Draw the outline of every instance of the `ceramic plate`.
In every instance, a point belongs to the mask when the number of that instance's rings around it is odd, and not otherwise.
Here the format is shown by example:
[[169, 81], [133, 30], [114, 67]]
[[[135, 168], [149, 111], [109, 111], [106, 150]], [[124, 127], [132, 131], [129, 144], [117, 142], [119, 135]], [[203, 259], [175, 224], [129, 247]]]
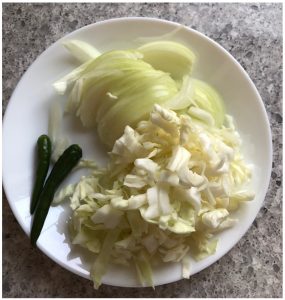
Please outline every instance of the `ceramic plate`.
[[[102, 52], [108, 50], [120, 48], [124, 49], [137, 46], [136, 41], [137, 37], [158, 36], [169, 32], [181, 25], [174, 23], [157, 19], [143, 18], [123, 18], [109, 20], [84, 27], [66, 36], [55, 43], [39, 56], [27, 71], [20, 81], [11, 98], [4, 118], [3, 133], [3, 179], [5, 191], [11, 208], [15, 216], [25, 233], [29, 235], [31, 219], [29, 212], [30, 196], [34, 178], [34, 152], [36, 140], [40, 134], [47, 133], [48, 123], [48, 112], [52, 101], [63, 103], [64, 99], [56, 95], [51, 84], [78, 65], [60, 44], [65, 39], [78, 39], [89, 42]], [[272, 150], [270, 128], [263, 103], [254, 85], [246, 73], [234, 58], [219, 45], [197, 31], [186, 28], [182, 28], [171, 38], [192, 48], [199, 55], [199, 61], [194, 75], [213, 85], [223, 96], [228, 113], [234, 116], [239, 131], [244, 141], [243, 150], [247, 161], [254, 164], [253, 185], [257, 195], [253, 201], [243, 206], [236, 215], [241, 220], [235, 227], [220, 234], [220, 239], [216, 253], [200, 262], [193, 262], [191, 274], [198, 272], [211, 265], [229, 251], [246, 232], [254, 220], [263, 202], [270, 180]], [[86, 255], [84, 260], [78, 256], [82, 250], [71, 246], [68, 241], [66, 221], [70, 213], [68, 205], [51, 207], [37, 246], [47, 255], [61, 266], [81, 276], [89, 278], [89, 268], [90, 258]], [[106, 162], [106, 154], [94, 133], [83, 129], [73, 118], [65, 116], [63, 120], [63, 132], [68, 135], [71, 141], [82, 146], [85, 158], [94, 159], [102, 165]], [[112, 266], [103, 279], [103, 283], [118, 286], [139, 286], [133, 269]], [[181, 264], [166, 264], [154, 269], [154, 279], [155, 285], [165, 284], [181, 279]], [[69, 177], [67, 182], [74, 182], [83, 174], [78, 172]]]

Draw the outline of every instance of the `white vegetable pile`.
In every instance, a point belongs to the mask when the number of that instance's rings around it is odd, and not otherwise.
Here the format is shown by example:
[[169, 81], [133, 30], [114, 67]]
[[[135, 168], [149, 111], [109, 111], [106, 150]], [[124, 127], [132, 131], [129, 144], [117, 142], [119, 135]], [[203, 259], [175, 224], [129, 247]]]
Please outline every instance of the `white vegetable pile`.
[[[167, 262], [180, 262], [189, 255], [199, 260], [215, 252], [217, 240], [212, 239], [213, 234], [234, 225], [238, 221], [230, 217], [230, 212], [238, 208], [240, 202], [250, 200], [255, 196], [243, 187], [250, 177], [250, 172], [245, 164], [239, 151], [240, 139], [233, 125], [231, 118], [227, 117], [228, 125], [218, 129], [193, 120], [189, 115], [183, 114], [179, 116], [174, 112], [155, 105], [149, 120], [140, 122], [135, 130], [127, 126], [121, 138], [117, 140], [110, 155], [111, 161], [107, 169], [97, 170], [91, 175], [83, 178], [78, 184], [67, 186], [60, 197], [69, 195], [74, 213], [72, 219], [73, 244], [79, 244], [93, 252], [99, 254], [92, 268], [91, 275], [97, 288], [100, 284], [102, 275], [106, 272], [108, 263], [131, 265], [135, 263], [142, 284], [152, 285], [151, 266], [153, 260]], [[183, 277], [189, 277], [190, 273], [189, 265], [185, 264], [183, 271]]]
[[[94, 262], [90, 274], [97, 289], [101, 283], [102, 276], [106, 273], [109, 264], [114, 263], [126, 266], [135, 265], [140, 282], [144, 285], [153, 286], [152, 267], [160, 262], [182, 262], [182, 276], [188, 279], [190, 275], [190, 257], [200, 260], [216, 252], [217, 242], [215, 234], [236, 224], [237, 220], [231, 217], [231, 212], [236, 210], [242, 202], [254, 199], [254, 194], [248, 189], [251, 173], [250, 168], [246, 164], [240, 151], [241, 139], [235, 128], [232, 117], [225, 115], [221, 99], [212, 87], [201, 81], [190, 77], [193, 57], [183, 47], [174, 49], [176, 45], [159, 43], [141, 47], [138, 52], [132, 51], [115, 51], [104, 54], [95, 59], [90, 59], [55, 85], [57, 90], [62, 93], [66, 91], [68, 84], [74, 83], [67, 106], [69, 111], [77, 114], [85, 125], [97, 126], [102, 140], [106, 137], [108, 146], [112, 146], [108, 167], [102, 169], [96, 168], [90, 175], [82, 177], [77, 184], [66, 186], [55, 198], [53, 203], [58, 203], [66, 197], [70, 198], [73, 211], [71, 226], [71, 238], [73, 244], [78, 244], [94, 253]], [[161, 59], [157, 59], [162, 49], [168, 49], [168, 57], [173, 56], [176, 49], [176, 63], [169, 64], [167, 70]], [[73, 42], [68, 44], [77, 55], [83, 51], [87, 57], [97, 52]]]

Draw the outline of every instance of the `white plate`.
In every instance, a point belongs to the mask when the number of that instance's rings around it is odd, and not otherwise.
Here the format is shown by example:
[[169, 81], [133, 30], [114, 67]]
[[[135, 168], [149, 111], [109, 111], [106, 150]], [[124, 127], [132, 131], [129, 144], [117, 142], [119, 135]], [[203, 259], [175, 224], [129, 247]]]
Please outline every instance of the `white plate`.
[[[54, 44], [41, 54], [28, 70], [20, 81], [11, 98], [4, 118], [3, 133], [3, 180], [6, 194], [13, 213], [27, 235], [30, 231], [30, 224], [29, 205], [34, 173], [34, 148], [38, 136], [47, 132], [48, 122], [48, 111], [51, 101], [64, 101], [53, 92], [52, 83], [77, 65], [60, 44], [63, 39], [72, 38], [87, 41], [102, 51], [135, 46], [134, 41], [137, 37], [162, 35], [176, 29], [179, 24], [156, 19], [144, 18], [124, 18], [105, 21], [84, 27], [68, 35]], [[272, 148], [270, 128], [265, 109], [261, 99], [255, 87], [249, 77], [235, 59], [219, 45], [205, 36], [193, 30], [185, 28], [177, 33], [172, 39], [189, 46], [200, 55], [196, 76], [214, 85], [224, 98], [227, 111], [233, 115], [244, 140], [244, 151], [247, 161], [255, 165], [253, 185], [256, 192], [255, 200], [243, 206], [237, 215], [240, 219], [238, 225], [220, 235], [220, 241], [215, 254], [200, 262], [192, 264], [192, 274], [198, 272], [214, 263], [232, 248], [246, 232], [254, 220], [263, 202], [268, 187], [271, 171]], [[88, 258], [85, 262], [76, 255], [78, 248], [72, 250], [65, 238], [66, 226], [66, 221], [69, 211], [67, 207], [58, 206], [50, 209], [41, 235], [38, 241], [38, 247], [52, 259], [65, 268], [81, 276], [88, 278]], [[64, 130], [73, 142], [82, 145], [84, 157], [92, 158], [104, 164], [105, 154], [93, 133], [84, 131], [78, 123], [74, 124], [74, 119], [65, 117], [64, 122]], [[103, 283], [118, 286], [135, 286], [139, 285], [133, 270], [119, 267], [111, 267], [103, 279]], [[155, 269], [154, 276], [155, 285], [166, 284], [181, 279], [181, 264], [168, 264], [162, 267]], [[79, 173], [67, 180], [73, 182], [79, 178]]]

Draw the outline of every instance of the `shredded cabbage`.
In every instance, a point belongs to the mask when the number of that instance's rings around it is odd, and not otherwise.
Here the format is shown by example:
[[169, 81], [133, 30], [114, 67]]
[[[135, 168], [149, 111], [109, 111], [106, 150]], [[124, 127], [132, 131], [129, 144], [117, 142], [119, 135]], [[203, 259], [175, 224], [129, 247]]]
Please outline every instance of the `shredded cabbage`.
[[[62, 199], [68, 195], [73, 211], [72, 226], [75, 233], [73, 243], [79, 244], [93, 252], [99, 254], [91, 270], [91, 275], [97, 288], [100, 284], [102, 276], [106, 273], [108, 262], [126, 265], [135, 264], [140, 282], [144, 285], [153, 286], [152, 271], [152, 261], [171, 262], [182, 262], [182, 275], [187, 279], [190, 275], [190, 257], [200, 260], [216, 252], [218, 240], [214, 238], [214, 234], [235, 225], [237, 220], [232, 218], [230, 213], [243, 202], [253, 199], [254, 195], [247, 187], [250, 177], [250, 168], [246, 165], [240, 152], [240, 138], [233, 124], [219, 128], [209, 126], [193, 120], [190, 116], [181, 115], [155, 104], [148, 120], [139, 122], [136, 128], [126, 127], [125, 132], [115, 143], [110, 155], [110, 161], [107, 169], [96, 169], [73, 186], [68, 186], [61, 194]], [[188, 142], [182, 145], [181, 133]], [[158, 150], [149, 158], [149, 154], [156, 149]], [[185, 123], [189, 127], [185, 132]], [[55, 201], [60, 201], [58, 196]]]

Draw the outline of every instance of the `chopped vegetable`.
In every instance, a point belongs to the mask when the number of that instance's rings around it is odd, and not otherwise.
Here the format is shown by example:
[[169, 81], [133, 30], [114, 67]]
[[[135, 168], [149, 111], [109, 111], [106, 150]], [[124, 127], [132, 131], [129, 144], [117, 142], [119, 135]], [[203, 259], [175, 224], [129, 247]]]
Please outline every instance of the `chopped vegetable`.
[[46, 135], [42, 135], [38, 138], [37, 143], [37, 161], [36, 178], [34, 186], [31, 200], [30, 213], [33, 214], [37, 205], [39, 198], [43, 188], [46, 177], [48, 172], [51, 154], [51, 143], [50, 138]]
[[52, 145], [54, 145], [56, 142], [59, 136], [59, 132], [61, 129], [62, 123], [61, 125], [62, 113], [61, 108], [59, 103], [57, 102], [59, 101], [55, 101], [51, 104], [49, 112], [48, 129], [48, 134], [51, 140]]
[[[215, 89], [208, 84], [200, 80], [193, 78], [192, 81], [194, 93], [192, 97], [191, 102], [194, 106], [199, 108], [200, 116], [198, 119], [201, 119], [201, 112], [203, 115], [202, 120], [207, 120], [208, 125], [212, 125], [211, 117], [214, 118], [215, 124], [217, 127], [221, 127], [224, 123], [225, 111], [221, 96], [217, 93]], [[211, 116], [205, 117], [207, 111]], [[192, 110], [192, 116], [195, 117], [193, 114], [193, 107]], [[190, 116], [191, 114], [191, 106], [190, 108]], [[197, 112], [196, 115], [197, 117]]]
[[[72, 220], [77, 243], [88, 249], [89, 245], [95, 237], [97, 242], [103, 245], [111, 231], [115, 229], [120, 231], [116, 239], [110, 243], [111, 251], [105, 254], [97, 248], [99, 254], [97, 263], [92, 267], [92, 277], [97, 288], [107, 267], [107, 261], [124, 265], [135, 264], [140, 282], [144, 285], [153, 285], [151, 271], [152, 261], [171, 262], [183, 262], [183, 276], [188, 278], [190, 274], [190, 257], [199, 260], [214, 253], [217, 246], [217, 240], [212, 238], [213, 234], [231, 227], [237, 222], [230, 217], [230, 211], [242, 202], [252, 199], [252, 193], [245, 187], [250, 177], [250, 172], [240, 153], [240, 138], [233, 124], [228, 127], [209, 126], [186, 115], [181, 115], [155, 104], [148, 120], [141, 121], [134, 130], [127, 126], [123, 135], [116, 141], [110, 154], [110, 163], [106, 169], [96, 169], [88, 176], [82, 178], [75, 186], [66, 189], [62, 197], [68, 196], [71, 200], [71, 206], [74, 212]], [[87, 229], [92, 233], [82, 235]]]
[[[89, 72], [85, 72], [83, 77], [75, 84], [70, 96], [67, 106], [69, 110], [76, 111], [84, 126], [89, 127], [93, 127], [97, 126], [98, 133], [104, 143], [112, 147], [115, 141], [122, 133], [126, 125], [134, 125], [140, 120], [146, 117], [150, 111], [154, 103], [161, 103], [176, 93], [177, 89], [175, 82], [170, 78], [168, 74], [155, 70], [148, 64], [139, 59], [139, 55], [134, 52], [127, 52], [113, 51], [102, 55], [98, 59], [94, 61], [94, 67]], [[112, 130], [109, 129], [112, 122]], [[127, 111], [124, 107], [128, 107]]]
[[101, 53], [95, 48], [88, 43], [84, 42], [80, 40], [66, 40], [62, 43], [66, 49], [70, 51], [70, 52], [76, 59], [82, 63], [84, 63], [101, 55]]
[[[66, 110], [79, 116], [84, 126], [89, 127], [96, 127], [101, 138], [102, 142], [112, 147], [115, 140], [121, 136], [126, 125], [134, 126], [139, 121], [147, 117], [154, 103], [162, 104], [176, 95], [179, 89], [180, 83], [175, 81], [161, 66], [165, 65], [169, 66], [169, 70], [174, 78], [190, 73], [195, 57], [191, 50], [184, 46], [178, 43], [166, 41], [148, 43], [135, 50], [128, 50], [122, 51], [118, 50], [106, 52], [87, 61], [84, 54], [82, 59], [86, 62], [53, 84], [59, 94], [64, 94], [73, 85], [66, 108]], [[85, 46], [77, 41], [70, 41], [66, 44], [76, 55], [81, 51], [85, 51]], [[153, 59], [158, 56], [161, 57], [161, 64], [152, 65]], [[172, 64], [162, 64], [165, 59]], [[112, 123], [112, 130], [109, 129]], [[128, 110], [124, 109], [128, 106]]]
[[184, 75], [187, 75], [191, 73], [193, 65], [196, 59], [194, 53], [190, 49], [179, 43], [170, 41], [156, 41], [145, 44], [137, 49], [143, 54], [143, 60], [153, 66], [155, 69], [163, 71], [170, 74], [175, 79], [182, 79]]
[[[134, 126], [141, 120], [146, 119], [154, 104], [157, 104], [178, 111], [188, 110], [188, 114], [209, 126], [221, 127], [225, 116], [223, 104], [220, 96], [211, 86], [200, 80], [191, 77], [191, 72], [196, 61], [196, 57], [192, 50], [179, 43], [163, 40], [147, 43], [134, 50], [114, 50], [99, 55], [93, 47], [88, 48], [84, 42], [72, 40], [65, 43], [74, 55], [82, 56], [83, 64], [53, 84], [59, 94], [65, 94], [68, 87], [72, 87], [66, 107], [67, 111], [79, 117], [83, 125], [89, 128], [96, 127], [102, 142], [112, 148], [115, 142], [122, 134], [126, 126]], [[91, 59], [87, 60], [86, 55]], [[84, 51], [84, 55], [79, 54]]]
[[48, 133], [51, 140], [52, 148], [51, 160], [54, 164], [55, 163], [69, 145], [69, 141], [68, 137], [62, 134], [62, 122], [63, 114], [62, 109], [59, 103], [57, 102], [53, 102], [50, 109], [49, 114]]
[[144, 44], [156, 41], [159, 41], [170, 40], [174, 38], [176, 34], [186, 28], [186, 26], [184, 25], [178, 24], [180, 25], [176, 27], [171, 31], [164, 34], [152, 36], [143, 37], [139, 37], [135, 39], [135, 42], [139, 44]]
[[[92, 76], [100, 75], [109, 74], [107, 75], [116, 74], [121, 74], [121, 72], [117, 72], [115, 67], [109, 72], [105, 72], [104, 69], [105, 66], [104, 61], [109, 64], [109, 68], [114, 64], [114, 60], [120, 59], [124, 59], [136, 60], [142, 57], [142, 54], [136, 51], [111, 51], [105, 53], [97, 58], [89, 60], [78, 67], [66, 75], [62, 78], [57, 80], [53, 85], [55, 89], [60, 95], [64, 95], [69, 87], [73, 85], [78, 80], [90, 72]], [[101, 64], [103, 59], [103, 67], [99, 68], [98, 72], [93, 72], [96, 67]]]
[[101, 281], [102, 277], [106, 272], [110, 258], [113, 247], [119, 235], [120, 231], [119, 229], [115, 229], [110, 231], [109, 231], [104, 239], [103, 245], [101, 250], [95, 261], [95, 262], [92, 267], [90, 273], [94, 283], [94, 287], [97, 288], [101, 285]]
[[146, 252], [144, 251], [140, 251], [138, 255], [134, 258], [135, 264], [137, 270], [138, 276], [143, 287], [146, 283], [147, 286], [152, 286], [153, 288], [153, 283], [151, 267], [149, 262], [149, 258]]

